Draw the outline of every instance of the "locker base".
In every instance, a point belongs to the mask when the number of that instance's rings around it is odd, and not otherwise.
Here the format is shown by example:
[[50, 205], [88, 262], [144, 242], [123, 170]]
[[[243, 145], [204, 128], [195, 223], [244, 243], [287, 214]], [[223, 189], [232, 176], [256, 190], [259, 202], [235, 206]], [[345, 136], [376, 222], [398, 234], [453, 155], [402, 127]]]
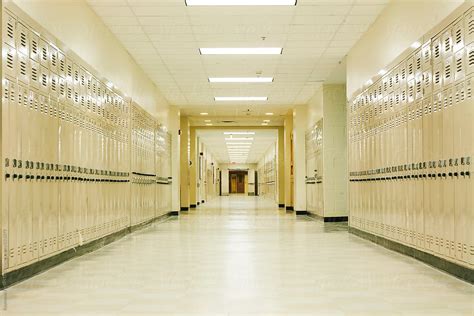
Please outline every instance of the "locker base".
[[248, 196], [255, 196], [255, 193], [254, 192], [250, 192], [249, 191]]
[[197, 207], [196, 204], [192, 204], [191, 203], [190, 208], [196, 208]]
[[286, 206], [286, 211], [293, 211], [294, 210], [293, 206]]
[[323, 221], [326, 223], [337, 222], [348, 222], [348, 216], [341, 216], [329, 217], [325, 217], [309, 212], [307, 212], [307, 216]]
[[138, 230], [147, 226], [154, 222], [163, 221], [175, 215], [176, 212], [170, 212], [154, 219], [137, 225], [125, 228], [119, 231], [90, 242], [86, 244], [72, 248], [53, 256], [34, 263], [25, 267], [10, 272], [3, 275], [0, 285], [0, 290], [4, 289], [38, 274], [67, 261], [99, 249], [106, 245], [118, 240], [134, 231]]
[[349, 232], [360, 237], [373, 242], [386, 248], [403, 254], [414, 258], [433, 267], [448, 273], [464, 281], [474, 284], [474, 274], [471, 269], [431, 254], [394, 241], [358, 229], [353, 227], [349, 227]]
[[179, 210], [184, 211], [188, 211], [189, 209], [189, 207], [181, 207], [181, 209]]
[[297, 215], [306, 215], [309, 213], [307, 211], [303, 210], [298, 210], [294, 213]]
[[285, 208], [285, 204], [279, 204], [278, 207], [281, 208]]

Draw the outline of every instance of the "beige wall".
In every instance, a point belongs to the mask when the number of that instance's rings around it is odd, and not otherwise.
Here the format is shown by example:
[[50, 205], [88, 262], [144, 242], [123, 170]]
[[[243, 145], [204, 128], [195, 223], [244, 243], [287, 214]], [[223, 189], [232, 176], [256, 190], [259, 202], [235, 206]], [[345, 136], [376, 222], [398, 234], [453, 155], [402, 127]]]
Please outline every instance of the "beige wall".
[[113, 83], [117, 88], [131, 98], [165, 125], [169, 127], [169, 120], [170, 110], [167, 102], [160, 93], [156, 86], [136, 63], [121, 44], [84, 0], [13, 0], [13, 2], [56, 37], [64, 44], [93, 68], [102, 76]]
[[457, 7], [465, 1], [459, 0], [399, 0], [390, 2], [375, 22], [350, 51], [347, 57], [347, 95], [350, 96], [356, 90], [362, 87], [368, 80], [391, 62], [406, 49], [447, 16]]
[[301, 105], [295, 107], [293, 111], [293, 132], [294, 154], [294, 211], [306, 211], [306, 185], [305, 181], [306, 171], [306, 161], [305, 138], [307, 122], [307, 105]]

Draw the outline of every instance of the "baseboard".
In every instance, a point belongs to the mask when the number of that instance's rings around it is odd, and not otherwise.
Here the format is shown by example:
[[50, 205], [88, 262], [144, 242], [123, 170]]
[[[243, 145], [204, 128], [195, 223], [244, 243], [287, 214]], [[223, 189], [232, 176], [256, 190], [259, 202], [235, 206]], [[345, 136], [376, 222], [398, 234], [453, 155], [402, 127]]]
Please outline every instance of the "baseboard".
[[297, 215], [307, 215], [308, 212], [304, 210], [296, 210], [295, 213]]
[[196, 204], [192, 204], [191, 203], [190, 208], [196, 208], [197, 207]]
[[328, 217], [324, 217], [314, 213], [308, 212], [307, 211], [307, 216], [323, 221], [327, 223], [328, 222], [348, 222], [348, 216], [342, 216]]
[[177, 215], [178, 212], [169, 212], [169, 213], [159, 216], [151, 220], [132, 226], [123, 229], [98, 239], [89, 242], [83, 245], [72, 248], [24, 267], [7, 273], [1, 277], [0, 291], [4, 289], [34, 276], [72, 259], [94, 251], [99, 249], [106, 245], [118, 240], [133, 232], [146, 227], [155, 222], [165, 220], [170, 217]]
[[169, 212], [169, 215], [172, 216], [179, 216], [179, 211], [173, 211]]
[[279, 208], [285, 208], [285, 204], [279, 204], [279, 206], [278, 204]]
[[255, 196], [255, 193], [254, 192], [250, 192], [249, 191], [248, 196]]
[[188, 211], [189, 209], [189, 207], [181, 207], [180, 210], [183, 211]]
[[286, 211], [294, 211], [294, 207], [292, 206], [286, 206]]
[[349, 232], [357, 236], [375, 243], [389, 249], [414, 258], [433, 267], [452, 275], [464, 281], [474, 284], [474, 274], [472, 269], [468, 268], [426, 252], [417, 249], [397, 242], [368, 232], [363, 231], [353, 227], [349, 227]]

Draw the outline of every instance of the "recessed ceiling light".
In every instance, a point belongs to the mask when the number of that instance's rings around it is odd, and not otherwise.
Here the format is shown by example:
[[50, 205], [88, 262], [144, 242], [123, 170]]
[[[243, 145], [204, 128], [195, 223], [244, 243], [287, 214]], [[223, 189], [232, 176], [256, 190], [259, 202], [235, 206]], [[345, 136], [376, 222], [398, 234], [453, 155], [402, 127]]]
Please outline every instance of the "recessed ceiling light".
[[206, 123], [206, 126], [213, 126], [213, 124], [211, 123]]
[[225, 135], [255, 135], [255, 132], [224, 132]]
[[226, 141], [253, 141], [253, 138], [247, 137], [249, 138], [245, 138], [246, 137], [242, 138], [225, 138]]
[[268, 97], [215, 97], [215, 101], [267, 101], [268, 99]]
[[265, 115], [270, 116], [274, 115], [274, 113], [268, 112], [269, 113], [265, 113]]
[[251, 145], [228, 145], [227, 148], [230, 149], [236, 149], [243, 148], [241, 149], [251, 148]]
[[263, 123], [260, 125], [264, 126], [268, 126], [268, 123]]
[[272, 77], [216, 77], [212, 78], [209, 78], [209, 82], [214, 83], [269, 83], [273, 82], [274, 78]]
[[257, 47], [253, 48], [200, 48], [200, 53], [203, 55], [278, 55], [282, 54], [282, 48], [272, 47]]
[[204, 116], [209, 114], [206, 112], [202, 112], [199, 114]]
[[205, 120], [206, 123], [210, 123], [212, 121], [210, 120]]
[[278, 6], [295, 6], [298, 0], [185, 0], [186, 6], [273, 6], [271, 5]]
[[264, 123], [269, 123], [271, 121], [269, 120], [263, 120]]
[[250, 142], [228, 142], [225, 144], [230, 145], [252, 145], [252, 143]]

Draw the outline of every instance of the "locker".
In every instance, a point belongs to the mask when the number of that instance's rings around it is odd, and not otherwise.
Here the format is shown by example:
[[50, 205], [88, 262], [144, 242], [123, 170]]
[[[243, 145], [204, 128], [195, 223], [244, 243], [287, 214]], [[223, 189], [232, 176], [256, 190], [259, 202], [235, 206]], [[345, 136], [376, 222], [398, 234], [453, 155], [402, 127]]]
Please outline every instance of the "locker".
[[2, 51], [4, 52], [2, 53], [3, 59], [3, 72], [6, 76], [10, 76], [12, 78], [16, 78], [17, 62], [17, 54], [16, 49], [7, 45], [3, 45]]
[[446, 86], [452, 83], [453, 81], [453, 58], [452, 56], [448, 56], [443, 62], [443, 85]]
[[453, 38], [453, 52], [456, 53], [460, 50], [464, 48], [464, 21], [465, 20], [461, 19], [455, 23], [452, 30]]
[[432, 40], [432, 60], [433, 66], [442, 62], [443, 58], [442, 49], [443, 51], [442, 45], [441, 38], [442, 37], [438, 36]]
[[27, 85], [28, 84], [30, 79], [30, 75], [28, 70], [30, 69], [28, 56], [17, 52], [17, 76], [18, 80]]
[[3, 11], [3, 23], [2, 28], [3, 32], [2, 35], [3, 43], [4, 43], [13, 48], [15, 47], [16, 31], [16, 18], [8, 12], [4, 10]]
[[474, 42], [474, 9], [471, 8], [465, 15], [464, 18], [465, 39], [465, 44], [469, 44], [473, 42]]
[[454, 58], [454, 81], [457, 82], [464, 79], [465, 75], [465, 51], [462, 49], [455, 53]]
[[30, 59], [31, 59], [37, 62], [40, 62], [40, 45], [39, 38], [38, 34], [31, 30], [30, 30], [29, 34], [30, 42]]
[[29, 57], [29, 31], [27, 27], [21, 23], [17, 23], [16, 28], [16, 42], [15, 46], [18, 52], [26, 56], [27, 57]]
[[39, 47], [38, 45], [39, 51], [39, 61], [42, 66], [48, 68], [49, 66], [50, 56], [49, 47], [48, 43], [44, 40], [40, 38], [39, 43]]
[[49, 70], [45, 67], [44, 66], [40, 66], [40, 90], [44, 93], [49, 93], [50, 83], [50, 77]]
[[441, 89], [443, 82], [443, 75], [444, 77], [443, 69], [444, 71], [443, 65], [442, 63], [438, 63], [433, 66], [433, 91], [437, 91]]
[[432, 59], [431, 42], [430, 40], [423, 44], [423, 45], [421, 49], [422, 61], [422, 69], [425, 70], [430, 69], [432, 66]]
[[453, 51], [453, 41], [452, 30], [450, 27], [446, 30], [445, 30], [442, 36], [442, 56], [444, 59], [449, 56], [452, 55]]
[[467, 46], [466, 47], [465, 65], [466, 69], [465, 72], [466, 76], [471, 74], [474, 73], [474, 43], [472, 43]]

